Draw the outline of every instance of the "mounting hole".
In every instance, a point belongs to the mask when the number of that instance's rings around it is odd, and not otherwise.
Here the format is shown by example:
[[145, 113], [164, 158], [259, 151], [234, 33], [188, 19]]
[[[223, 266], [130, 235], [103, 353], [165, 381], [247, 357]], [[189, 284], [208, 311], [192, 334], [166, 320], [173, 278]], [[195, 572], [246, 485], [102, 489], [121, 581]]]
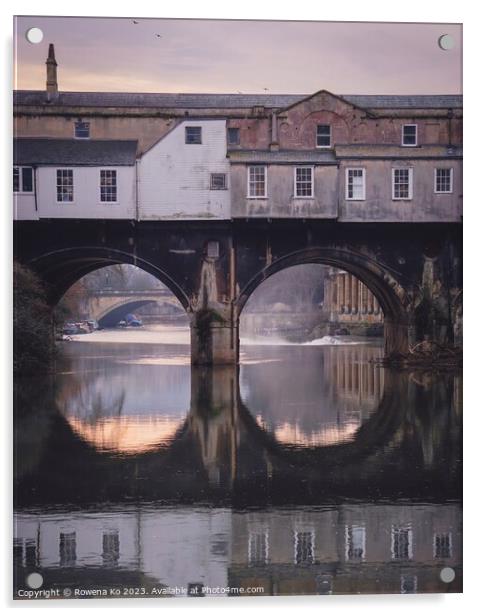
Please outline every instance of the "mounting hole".
[[453, 568], [449, 567], [446, 567], [441, 570], [440, 575], [440, 579], [445, 583], [451, 583], [455, 578], [455, 572]]
[[444, 34], [439, 37], [438, 42], [439, 47], [443, 50], [446, 51], [452, 50], [455, 44], [454, 40], [452, 36], [448, 34]]
[[39, 573], [34, 572], [34, 573], [29, 574], [26, 579], [26, 583], [30, 589], [36, 589], [40, 588], [43, 584], [43, 576]]
[[43, 39], [43, 32], [40, 28], [36, 27], [31, 27], [33, 28], [28, 29], [25, 36], [26, 36], [27, 41], [32, 44], [36, 44], [40, 43]]

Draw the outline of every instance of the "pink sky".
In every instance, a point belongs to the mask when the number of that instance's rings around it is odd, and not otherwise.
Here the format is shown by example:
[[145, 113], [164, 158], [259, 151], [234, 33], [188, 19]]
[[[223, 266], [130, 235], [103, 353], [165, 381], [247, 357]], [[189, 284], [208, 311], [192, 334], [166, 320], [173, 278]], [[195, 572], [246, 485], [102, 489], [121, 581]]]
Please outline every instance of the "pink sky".
[[[45, 89], [45, 62], [49, 42], [55, 44], [60, 89], [66, 91], [288, 93], [303, 94], [325, 89], [342, 94], [457, 94], [462, 92], [462, 25], [418, 24], [212, 20], [61, 17], [17, 17], [16, 22], [16, 89]], [[44, 40], [35, 46], [27, 42], [24, 33], [32, 26], [40, 27], [44, 33]], [[447, 32], [455, 39], [455, 48], [444, 52], [438, 45], [438, 38]]]

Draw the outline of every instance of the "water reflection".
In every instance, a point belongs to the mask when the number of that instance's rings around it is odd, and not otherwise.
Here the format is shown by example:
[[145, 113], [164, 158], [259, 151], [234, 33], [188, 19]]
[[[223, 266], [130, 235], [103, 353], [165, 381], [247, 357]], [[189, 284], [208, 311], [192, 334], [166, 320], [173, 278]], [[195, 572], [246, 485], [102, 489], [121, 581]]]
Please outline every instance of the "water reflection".
[[[322, 347], [251, 347], [239, 372], [236, 368], [191, 369], [186, 347], [76, 343], [69, 346], [70, 359], [50, 378], [19, 383], [16, 397], [15, 446], [15, 488], [16, 518], [14, 551], [17, 565], [16, 586], [21, 589], [27, 571], [40, 570], [54, 587], [76, 581], [85, 585], [162, 585], [263, 586], [267, 594], [343, 592], [440, 592], [460, 589], [460, 486], [461, 378], [457, 375], [385, 371], [371, 361], [381, 353], [376, 346]], [[442, 562], [457, 569], [456, 581], [447, 587], [438, 579]]]
[[286, 346], [252, 349], [250, 356], [250, 362], [242, 367], [240, 379], [241, 395], [246, 405], [262, 427], [274, 435], [278, 442], [302, 446], [328, 445], [353, 440], [358, 429], [379, 406], [384, 388], [384, 369], [372, 362], [383, 354], [381, 347], [361, 345], [312, 347], [303, 346]]
[[[461, 590], [461, 513], [456, 505], [437, 506], [426, 504], [414, 506], [387, 503], [375, 505], [349, 503], [325, 508], [273, 508], [262, 511], [238, 511], [227, 508], [193, 507], [168, 508], [152, 505], [127, 505], [120, 510], [100, 511], [53, 511], [42, 513], [27, 511], [17, 515], [14, 553], [18, 579], [31, 570], [41, 570], [47, 584], [62, 588], [75, 582], [76, 586], [87, 589], [92, 582], [98, 587], [122, 585], [121, 571], [128, 578], [136, 571], [149, 591], [156, 586], [183, 588], [181, 595], [186, 595], [190, 585], [197, 583], [212, 588], [259, 588], [262, 594], [303, 594], [401, 592], [453, 592]], [[456, 571], [455, 581], [448, 585], [440, 581], [440, 570], [448, 565]]]
[[57, 407], [66, 418], [74, 433], [90, 444], [97, 450], [120, 454], [138, 454], [166, 446], [174, 439], [188, 412], [190, 401], [190, 365], [184, 349], [183, 362], [179, 361], [178, 349], [174, 349], [162, 358], [162, 364], [149, 346], [137, 345], [134, 349], [129, 345], [108, 345], [106, 354], [92, 355], [92, 344], [80, 344], [73, 346], [75, 369], [62, 376], [56, 400]]

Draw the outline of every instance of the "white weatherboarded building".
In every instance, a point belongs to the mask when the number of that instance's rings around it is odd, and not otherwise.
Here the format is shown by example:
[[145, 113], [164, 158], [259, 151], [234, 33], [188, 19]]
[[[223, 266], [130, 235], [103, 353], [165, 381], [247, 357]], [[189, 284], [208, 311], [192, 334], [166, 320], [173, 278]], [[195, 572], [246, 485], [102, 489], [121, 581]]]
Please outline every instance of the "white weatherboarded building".
[[13, 180], [14, 196], [14, 219], [19, 220], [36, 220], [53, 218], [155, 220], [178, 219], [227, 219], [231, 217], [229, 182], [229, 161], [226, 155], [226, 120], [182, 121], [136, 160], [137, 140], [58, 139], [54, 138], [19, 138], [15, 140]]
[[141, 156], [138, 165], [139, 207], [139, 218], [146, 220], [169, 219], [230, 219], [229, 172], [229, 161], [226, 155], [226, 120], [190, 120], [186, 119], [180, 123]]
[[13, 189], [14, 193], [14, 219], [19, 220], [35, 220], [49, 218], [93, 219], [136, 219], [136, 186], [135, 175], [137, 142], [133, 140], [114, 140], [19, 138], [14, 143]]

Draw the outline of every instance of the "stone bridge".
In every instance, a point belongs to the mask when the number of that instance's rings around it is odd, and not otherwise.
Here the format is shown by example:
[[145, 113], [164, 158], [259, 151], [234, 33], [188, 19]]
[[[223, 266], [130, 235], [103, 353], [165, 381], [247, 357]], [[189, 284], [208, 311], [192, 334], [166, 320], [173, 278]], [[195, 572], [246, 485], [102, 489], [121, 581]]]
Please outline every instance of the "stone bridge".
[[54, 306], [73, 283], [88, 273], [105, 266], [122, 263], [132, 264], [152, 274], [172, 291], [188, 314], [191, 325], [191, 352], [193, 364], [236, 364], [239, 358], [239, 317], [249, 297], [269, 276], [293, 265], [319, 263], [345, 270], [363, 282], [377, 299], [384, 315], [385, 351], [387, 356], [406, 351], [409, 346], [425, 338], [443, 343], [461, 343], [462, 253], [462, 226], [456, 223], [340, 223], [336, 221], [311, 220], [152, 221], [76, 220], [48, 219], [39, 221], [15, 221], [15, 258], [37, 272], [46, 287], [50, 303]]
[[175, 296], [167, 289], [153, 289], [155, 290], [135, 291], [110, 291], [108, 290], [95, 293], [89, 297], [87, 304], [87, 310], [90, 319], [94, 319], [98, 322], [100, 327], [110, 327], [114, 326], [130, 312], [134, 312], [141, 307], [151, 303], [164, 304], [168, 304], [182, 309], [181, 305]]

